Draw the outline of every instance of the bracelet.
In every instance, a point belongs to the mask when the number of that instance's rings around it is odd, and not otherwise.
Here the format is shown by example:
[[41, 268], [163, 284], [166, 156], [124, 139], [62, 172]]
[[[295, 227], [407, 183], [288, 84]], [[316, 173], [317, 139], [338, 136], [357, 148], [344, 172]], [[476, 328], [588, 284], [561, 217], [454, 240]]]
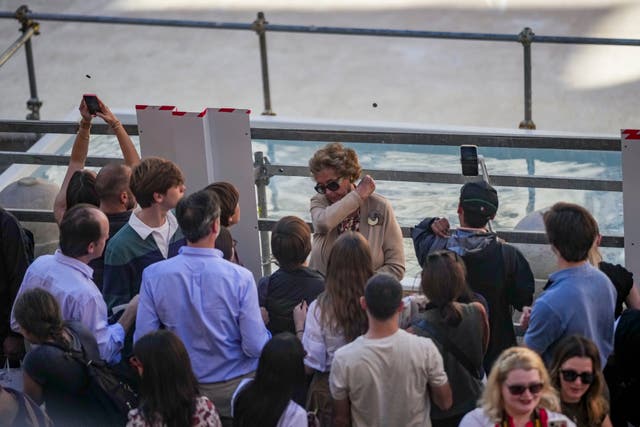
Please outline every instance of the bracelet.
[[117, 121], [110, 125], [110, 126], [112, 130], [116, 130], [117, 128], [122, 126], [121, 122], [119, 121]]
[[296, 334], [300, 333], [304, 333], [304, 329], [300, 330], [298, 330], [297, 329]]
[[83, 118], [79, 123], [79, 128], [82, 129], [88, 130], [91, 129], [92, 123], [91, 121], [86, 122]]

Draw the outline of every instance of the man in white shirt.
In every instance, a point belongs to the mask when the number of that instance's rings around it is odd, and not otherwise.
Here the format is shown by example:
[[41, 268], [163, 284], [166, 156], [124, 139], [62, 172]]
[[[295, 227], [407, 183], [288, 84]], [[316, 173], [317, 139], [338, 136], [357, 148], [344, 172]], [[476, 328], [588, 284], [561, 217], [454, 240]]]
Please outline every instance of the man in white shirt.
[[[65, 321], [79, 321], [95, 335], [102, 358], [109, 363], [116, 363], [120, 361], [120, 353], [124, 344], [125, 334], [131, 327], [135, 319], [138, 297], [132, 299], [117, 323], [109, 325], [107, 317], [107, 307], [98, 289], [92, 279], [93, 271], [87, 264], [102, 255], [109, 230], [108, 218], [97, 207], [85, 204], [79, 204], [66, 211], [60, 223], [60, 248], [52, 255], [44, 255], [36, 259], [26, 272], [18, 293], [18, 297], [24, 291], [38, 287], [46, 290], [54, 296], [60, 305], [62, 316]], [[20, 329], [12, 312], [11, 319], [11, 328], [18, 333]]]
[[185, 193], [184, 177], [178, 166], [169, 160], [156, 157], [151, 157], [142, 160], [132, 171], [130, 187], [140, 207], [133, 212], [128, 221], [117, 234], [110, 239], [105, 252], [104, 261], [103, 295], [110, 309], [125, 303], [139, 293], [143, 269], [154, 263], [177, 255], [179, 248], [186, 243], [172, 210]]
[[355, 427], [398, 426], [430, 426], [430, 401], [445, 411], [452, 405], [452, 394], [438, 349], [430, 339], [419, 337], [398, 328], [398, 317], [403, 308], [401, 284], [392, 276], [382, 273], [374, 276], [366, 283], [365, 296], [360, 299], [361, 307], [366, 310], [370, 328], [366, 334], [337, 350], [332, 364], [329, 382], [334, 404], [334, 425], [338, 427], [351, 425]]

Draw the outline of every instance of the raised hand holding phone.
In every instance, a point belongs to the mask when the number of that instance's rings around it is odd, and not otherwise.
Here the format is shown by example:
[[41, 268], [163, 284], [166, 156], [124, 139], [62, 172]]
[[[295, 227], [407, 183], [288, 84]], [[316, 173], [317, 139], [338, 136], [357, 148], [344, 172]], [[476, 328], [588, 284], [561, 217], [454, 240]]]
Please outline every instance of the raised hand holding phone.
[[101, 112], [102, 112], [100, 108], [99, 102], [97, 96], [94, 94], [84, 94], [83, 99], [85, 103], [88, 108], [89, 113], [92, 115], [96, 115], [96, 113]]

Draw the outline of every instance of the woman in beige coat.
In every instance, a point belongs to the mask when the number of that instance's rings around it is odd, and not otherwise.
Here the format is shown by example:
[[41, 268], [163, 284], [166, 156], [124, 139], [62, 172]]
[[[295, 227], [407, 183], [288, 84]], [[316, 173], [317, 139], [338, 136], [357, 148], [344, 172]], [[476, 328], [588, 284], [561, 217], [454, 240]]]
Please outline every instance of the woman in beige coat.
[[309, 162], [311, 173], [316, 183], [315, 189], [317, 194], [310, 199], [310, 210], [314, 231], [311, 255], [309, 266], [325, 274], [330, 251], [336, 239], [345, 231], [356, 231], [362, 234], [368, 241], [372, 255], [373, 267], [376, 272], [384, 272], [394, 275], [399, 281], [404, 276], [405, 262], [401, 229], [397, 222], [391, 205], [385, 198], [375, 193], [375, 181], [367, 174], [356, 186], [356, 182], [362, 171], [356, 152], [338, 143], [330, 143], [317, 151]]

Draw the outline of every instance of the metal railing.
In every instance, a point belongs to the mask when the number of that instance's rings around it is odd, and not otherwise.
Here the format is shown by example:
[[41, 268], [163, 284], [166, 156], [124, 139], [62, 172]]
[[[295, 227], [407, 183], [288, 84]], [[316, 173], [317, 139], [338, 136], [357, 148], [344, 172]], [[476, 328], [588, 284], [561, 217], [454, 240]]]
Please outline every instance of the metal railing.
[[356, 36], [396, 37], [405, 38], [462, 40], [488, 42], [513, 42], [521, 44], [523, 49], [524, 95], [524, 118], [519, 124], [519, 128], [530, 129], [536, 128], [532, 115], [533, 103], [531, 70], [532, 66], [531, 49], [533, 43], [558, 44], [640, 46], [640, 39], [581, 37], [536, 35], [531, 28], [526, 27], [518, 34], [475, 33], [407, 30], [290, 25], [272, 24], [268, 23], [263, 12], [258, 12], [256, 20], [250, 23], [238, 23], [190, 20], [139, 18], [108, 16], [93, 16], [70, 14], [34, 13], [26, 6], [22, 6], [15, 12], [0, 11], [0, 18], [14, 18], [20, 22], [23, 35], [0, 56], [0, 67], [24, 44], [27, 57], [27, 64], [31, 95], [27, 103], [30, 113], [28, 119], [39, 119], [39, 110], [42, 104], [37, 95], [35, 72], [31, 50], [31, 37], [40, 34], [39, 21], [48, 21], [107, 24], [173, 27], [227, 30], [247, 30], [255, 32], [259, 37], [260, 57], [264, 106], [263, 115], [275, 115], [272, 108], [267, 55], [266, 32], [277, 32]]
[[[483, 147], [489, 147], [607, 151], [620, 151], [621, 145], [620, 139], [612, 137], [572, 137], [513, 134], [508, 135], [475, 133], [398, 132], [291, 129], [262, 128], [254, 126], [250, 129], [252, 140], [346, 142], [423, 145], [428, 146], [458, 146], [471, 143]], [[262, 263], [265, 275], [269, 274], [271, 262], [268, 234], [277, 220], [269, 219], [266, 190], [273, 176], [292, 176], [309, 177], [308, 167], [280, 164], [272, 164], [262, 152], [255, 152], [254, 157], [254, 173], [258, 205], [259, 226], [262, 254]], [[498, 186], [534, 188], [552, 188], [616, 192], [622, 192], [622, 181], [591, 179], [512, 175], [491, 175], [491, 183]], [[416, 182], [451, 184], [464, 184], [464, 178], [458, 173], [382, 170], [364, 170], [382, 181]], [[0, 132], [25, 132], [65, 134], [75, 134], [79, 125], [74, 122], [0, 120]], [[23, 164], [68, 165], [69, 156], [0, 151], [0, 165]], [[497, 230], [498, 235], [511, 243], [534, 244], [548, 244], [545, 233], [508, 230]], [[52, 211], [24, 209], [9, 209], [22, 221], [54, 222]], [[604, 235], [602, 241], [602, 247], [624, 248], [624, 236]], [[115, 159], [109, 157], [89, 157], [86, 166], [102, 166]], [[96, 124], [92, 128], [92, 134], [112, 134], [108, 126]], [[130, 135], [138, 135], [138, 125], [124, 125]], [[410, 237], [411, 227], [402, 226], [402, 233], [405, 238]]]

